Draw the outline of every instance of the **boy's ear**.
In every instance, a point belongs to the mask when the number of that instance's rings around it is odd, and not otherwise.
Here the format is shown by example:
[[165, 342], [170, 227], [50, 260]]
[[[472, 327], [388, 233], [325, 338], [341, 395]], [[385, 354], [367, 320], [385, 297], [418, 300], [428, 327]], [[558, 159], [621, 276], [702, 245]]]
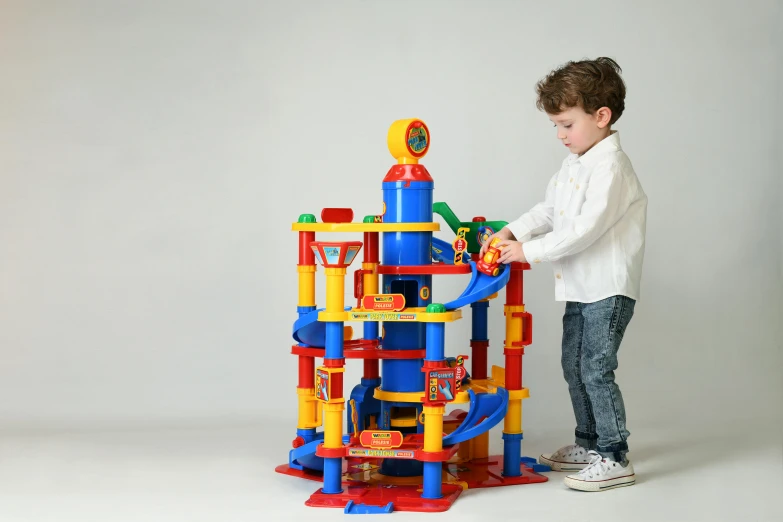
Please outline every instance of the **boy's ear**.
[[599, 128], [604, 128], [609, 125], [612, 117], [612, 112], [610, 108], [604, 106], [600, 108], [596, 111], [596, 116], [597, 124]]

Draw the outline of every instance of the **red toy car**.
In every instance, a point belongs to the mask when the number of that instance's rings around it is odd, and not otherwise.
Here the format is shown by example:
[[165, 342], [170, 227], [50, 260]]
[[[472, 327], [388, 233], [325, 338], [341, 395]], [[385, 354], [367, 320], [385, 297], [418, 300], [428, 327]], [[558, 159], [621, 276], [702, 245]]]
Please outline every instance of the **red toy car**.
[[487, 251], [481, 259], [477, 262], [476, 267], [480, 272], [493, 276], [497, 276], [500, 272], [498, 260], [501, 253], [497, 245], [502, 240], [496, 237], [491, 242]]

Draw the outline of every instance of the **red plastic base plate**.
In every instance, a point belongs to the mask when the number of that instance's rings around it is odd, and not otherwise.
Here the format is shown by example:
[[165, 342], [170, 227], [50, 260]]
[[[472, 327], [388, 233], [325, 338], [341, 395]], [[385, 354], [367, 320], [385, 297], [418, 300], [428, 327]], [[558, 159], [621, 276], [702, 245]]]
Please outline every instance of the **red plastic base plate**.
[[[470, 461], [460, 461], [456, 458], [449, 462], [443, 464], [442, 485], [443, 498], [439, 499], [422, 499], [421, 476], [402, 478], [385, 476], [378, 473], [381, 464], [380, 460], [368, 459], [364, 460], [345, 459], [343, 471], [343, 492], [339, 494], [324, 494], [321, 489], [315, 492], [306, 503], [307, 506], [342, 508], [351, 500], [355, 503], [377, 506], [384, 506], [391, 502], [395, 511], [411, 511], [432, 512], [448, 510], [465, 488], [484, 488], [547, 482], [548, 478], [535, 472], [524, 464], [520, 464], [520, 476], [510, 477], [502, 475], [503, 462], [502, 454], [487, 458]], [[276, 472], [319, 482], [323, 480], [322, 472], [295, 470], [284, 464], [277, 467]]]
[[521, 475], [512, 477], [503, 475], [503, 456], [499, 455], [472, 461], [444, 463], [444, 472], [455, 477], [460, 481], [465, 482], [470, 489], [495, 487], [546, 482], [549, 478], [535, 472], [528, 466], [520, 464]]
[[300, 470], [292, 468], [287, 464], [276, 466], [275, 471], [279, 473], [295, 477], [300, 478], [311, 480], [319, 482], [323, 482], [323, 473], [318, 471], [308, 470]]
[[305, 504], [314, 507], [324, 507], [343, 508], [351, 499], [354, 503], [376, 506], [384, 506], [391, 502], [395, 511], [436, 512], [447, 511], [463, 491], [460, 485], [443, 484], [442, 489], [443, 496], [438, 499], [421, 499], [421, 486], [411, 485], [390, 485], [359, 483], [352, 483], [352, 485], [344, 486], [343, 492], [338, 494], [324, 494], [321, 489], [314, 493]]

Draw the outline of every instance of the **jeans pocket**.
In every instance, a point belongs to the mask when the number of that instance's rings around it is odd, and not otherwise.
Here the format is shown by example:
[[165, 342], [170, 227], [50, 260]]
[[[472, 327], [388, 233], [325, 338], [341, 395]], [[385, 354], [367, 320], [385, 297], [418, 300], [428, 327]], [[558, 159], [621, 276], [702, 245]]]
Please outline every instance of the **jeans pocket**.
[[627, 325], [628, 325], [633, 314], [635, 302], [634, 300], [624, 296], [617, 296], [614, 303], [611, 323], [612, 333], [622, 339], [624, 335]]

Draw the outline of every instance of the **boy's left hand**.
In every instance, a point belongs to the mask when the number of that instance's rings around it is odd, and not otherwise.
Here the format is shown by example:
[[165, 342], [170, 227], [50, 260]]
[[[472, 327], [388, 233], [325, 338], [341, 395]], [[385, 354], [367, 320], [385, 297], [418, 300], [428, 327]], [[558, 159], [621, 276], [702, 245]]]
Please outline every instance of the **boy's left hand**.
[[527, 261], [522, 248], [522, 243], [517, 241], [505, 241], [500, 247], [501, 253], [499, 260], [502, 264], [507, 264], [514, 262], [526, 263]]

